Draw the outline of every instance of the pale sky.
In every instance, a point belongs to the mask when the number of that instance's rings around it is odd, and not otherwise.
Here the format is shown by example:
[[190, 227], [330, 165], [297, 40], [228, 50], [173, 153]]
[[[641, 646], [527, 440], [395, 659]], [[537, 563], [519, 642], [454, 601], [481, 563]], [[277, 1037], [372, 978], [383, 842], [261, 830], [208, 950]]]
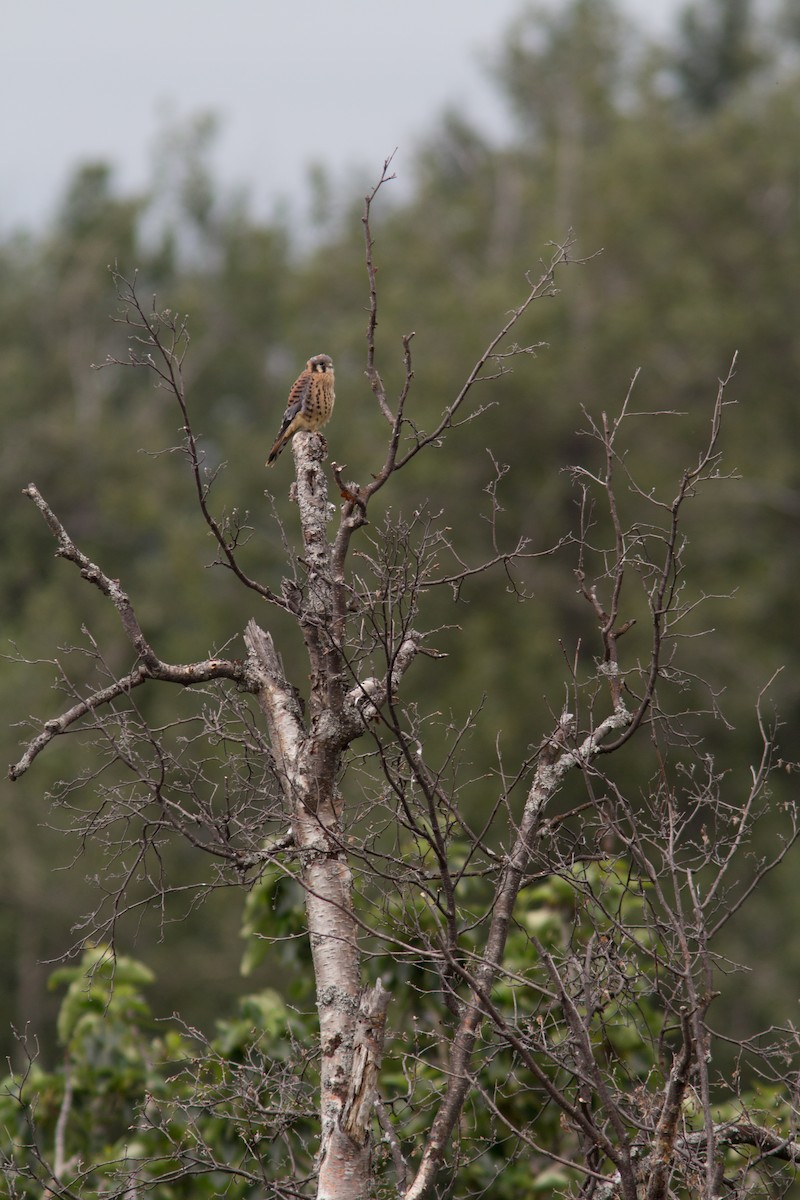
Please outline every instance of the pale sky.
[[[502, 135], [506, 114], [481, 65], [495, 51], [511, 21], [524, 8], [524, 0], [162, 0], [158, 3], [123, 4], [115, 0], [0, 0], [0, 132], [2, 148], [0, 232], [43, 221], [53, 210], [71, 169], [81, 160], [111, 161], [124, 190], [145, 184], [157, 132], [165, 124], [210, 109], [222, 119], [214, 160], [225, 187], [246, 186], [256, 211], [268, 212], [279, 199], [304, 201], [308, 163], [321, 162], [337, 181], [355, 166], [376, 177], [384, 158], [397, 147], [397, 174], [409, 169], [414, 149], [447, 106], [465, 111], [484, 129]], [[680, 0], [623, 0], [623, 6], [639, 24], [662, 29]]]

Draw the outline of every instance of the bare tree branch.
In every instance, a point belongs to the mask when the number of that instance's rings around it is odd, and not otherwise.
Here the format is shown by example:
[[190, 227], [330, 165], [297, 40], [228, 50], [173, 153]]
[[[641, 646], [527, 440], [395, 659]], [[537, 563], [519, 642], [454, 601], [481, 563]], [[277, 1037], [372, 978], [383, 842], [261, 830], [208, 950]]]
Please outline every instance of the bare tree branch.
[[95, 586], [115, 605], [122, 627], [139, 660], [131, 672], [107, 687], [97, 690], [58, 716], [47, 721], [40, 732], [29, 744], [21, 759], [9, 768], [9, 779], [16, 780], [25, 772], [39, 753], [57, 736], [64, 733], [85, 715], [107, 705], [119, 696], [126, 695], [150, 679], [187, 686], [207, 682], [214, 679], [229, 679], [244, 687], [248, 687], [244, 665], [240, 662], [217, 658], [181, 665], [164, 663], [155, 653], [142, 631], [129, 597], [117, 581], [110, 578], [77, 547], [34, 484], [30, 484], [23, 493], [33, 500], [57, 540], [58, 555], [77, 565], [82, 577]]

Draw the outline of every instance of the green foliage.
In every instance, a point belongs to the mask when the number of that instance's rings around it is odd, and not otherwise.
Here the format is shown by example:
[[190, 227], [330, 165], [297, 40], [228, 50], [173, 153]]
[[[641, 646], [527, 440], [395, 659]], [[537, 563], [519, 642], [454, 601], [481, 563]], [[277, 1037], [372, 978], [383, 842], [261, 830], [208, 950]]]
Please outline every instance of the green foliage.
[[494, 73], [526, 132], [532, 133], [541, 148], [556, 146], [563, 137], [576, 135], [584, 146], [611, 132], [622, 93], [626, 22], [611, 0], [577, 0], [556, 10], [542, 6], [529, 6], [509, 29]]
[[[244, 908], [241, 935], [246, 941], [241, 967], [242, 975], [249, 976], [271, 954], [294, 976], [299, 972], [305, 972], [305, 979], [309, 978], [311, 963], [304, 917], [302, 889], [298, 883], [276, 866], [269, 866], [248, 893]], [[287, 976], [283, 976], [284, 987], [289, 986]], [[303, 993], [302, 977], [298, 985]]]
[[41, 1158], [50, 1159], [57, 1143], [63, 1183], [68, 1177], [92, 1195], [121, 1171], [131, 1156], [129, 1133], [137, 1125], [146, 1097], [163, 1097], [170, 1089], [169, 1077], [177, 1064], [189, 1057], [191, 1043], [177, 1029], [155, 1035], [150, 1010], [141, 989], [154, 981], [151, 970], [126, 956], [117, 961], [106, 946], [87, 950], [78, 966], [57, 970], [50, 978], [53, 989], [67, 985], [58, 1020], [58, 1030], [64, 1053], [63, 1066], [49, 1073], [32, 1060], [25, 1072], [5, 1078], [1, 1087], [0, 1120], [4, 1141], [2, 1157], [32, 1181], [30, 1195], [39, 1195]]
[[[64, 1051], [62, 1065], [49, 1072], [32, 1059], [23, 1071], [0, 1080], [0, 1162], [18, 1197], [38, 1197], [48, 1180], [48, 1163], [55, 1164], [61, 1185], [79, 1190], [84, 1197], [101, 1196], [133, 1174], [142, 1193], [159, 1200], [188, 1196], [214, 1196], [224, 1179], [230, 1195], [245, 1197], [260, 1194], [253, 1172], [280, 1164], [281, 1110], [296, 1128], [295, 1161], [303, 1160], [311, 1127], [302, 1121], [303, 1085], [280, 1074], [280, 1091], [272, 1080], [294, 1054], [296, 1041], [309, 1041], [309, 1024], [290, 1012], [277, 992], [271, 989], [240, 998], [235, 1016], [219, 1020], [216, 1038], [207, 1043], [173, 1023], [156, 1025], [142, 990], [155, 982], [151, 970], [129, 957], [115, 958], [107, 946], [86, 950], [79, 965], [55, 971], [49, 981], [54, 990], [66, 986], [57, 1024]], [[263, 1129], [263, 1114], [272, 1102], [276, 1103], [272, 1128]], [[254, 1150], [253, 1139], [264, 1142], [260, 1153]]]
[[124, 1026], [143, 1017], [147, 1011], [139, 989], [153, 982], [153, 974], [147, 967], [127, 957], [113, 958], [106, 946], [85, 951], [80, 967], [66, 967], [56, 970], [50, 977], [50, 988], [68, 987], [57, 1026], [60, 1042], [75, 1056], [86, 1055], [88, 1044], [100, 1042], [108, 1036], [108, 1030], [116, 1025]]
[[713, 0], [702, 5], [690, 4], [684, 8], [680, 17], [680, 40], [674, 63], [674, 70], [683, 98], [694, 109], [702, 113], [716, 109], [749, 80], [764, 60], [755, 43], [755, 20], [752, 0]]

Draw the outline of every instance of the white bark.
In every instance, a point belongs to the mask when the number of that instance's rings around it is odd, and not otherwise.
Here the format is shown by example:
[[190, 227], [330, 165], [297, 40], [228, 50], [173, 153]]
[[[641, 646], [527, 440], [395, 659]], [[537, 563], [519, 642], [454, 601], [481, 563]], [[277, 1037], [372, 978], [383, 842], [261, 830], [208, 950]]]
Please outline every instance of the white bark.
[[[362, 994], [358, 929], [353, 908], [353, 882], [342, 838], [341, 799], [336, 789], [342, 756], [348, 744], [364, 730], [364, 719], [354, 696], [347, 694], [347, 677], [341, 644], [344, 604], [343, 589], [334, 582], [326, 526], [332, 512], [321, 462], [325, 444], [318, 435], [299, 433], [293, 443], [298, 480], [291, 490], [299, 510], [308, 580], [298, 616], [309, 659], [311, 686], [307, 725], [296, 692], [286, 678], [271, 637], [251, 621], [244, 635], [249, 653], [248, 671], [265, 715], [300, 867], [315, 977], [321, 1052], [320, 1134], [318, 1200], [367, 1200], [370, 1188], [370, 1127], [389, 995], [379, 986]], [[414, 655], [406, 648], [401, 659], [406, 666]]]

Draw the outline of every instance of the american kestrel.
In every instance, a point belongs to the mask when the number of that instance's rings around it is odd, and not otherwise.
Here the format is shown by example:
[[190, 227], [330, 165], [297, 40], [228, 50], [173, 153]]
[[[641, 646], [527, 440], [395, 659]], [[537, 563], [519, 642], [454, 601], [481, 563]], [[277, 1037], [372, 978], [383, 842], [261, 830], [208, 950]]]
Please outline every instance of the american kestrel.
[[299, 430], [316, 431], [326, 424], [332, 413], [335, 399], [334, 388], [334, 371], [332, 359], [327, 354], [317, 354], [308, 360], [307, 366], [292, 386], [278, 436], [270, 452], [266, 465], [272, 465], [293, 435]]

